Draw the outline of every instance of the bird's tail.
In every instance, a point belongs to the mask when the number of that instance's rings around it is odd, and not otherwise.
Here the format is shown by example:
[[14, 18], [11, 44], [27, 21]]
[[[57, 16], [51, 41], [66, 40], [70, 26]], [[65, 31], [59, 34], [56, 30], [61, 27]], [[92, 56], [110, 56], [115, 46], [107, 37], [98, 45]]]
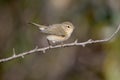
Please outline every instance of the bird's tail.
[[29, 22], [29, 24], [31, 24], [35, 26], [39, 27], [39, 28], [41, 31], [45, 29], [46, 27], [47, 29], [47, 26], [41, 25], [38, 24], [33, 22]]

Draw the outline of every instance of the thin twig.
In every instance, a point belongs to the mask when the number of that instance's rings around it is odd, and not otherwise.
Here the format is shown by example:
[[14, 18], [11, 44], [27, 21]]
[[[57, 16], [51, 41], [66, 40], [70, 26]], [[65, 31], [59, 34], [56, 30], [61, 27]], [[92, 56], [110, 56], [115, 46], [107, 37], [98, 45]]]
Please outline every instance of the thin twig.
[[63, 46], [59, 45], [49, 47], [48, 45], [48, 47], [40, 48], [36, 47], [36, 48], [29, 51], [24, 52], [19, 54], [15, 54], [15, 50], [13, 47], [13, 55], [11, 57], [0, 59], [0, 62], [4, 62], [12, 60], [20, 57], [24, 58], [24, 56], [29, 54], [37, 52], [41, 52], [45, 53], [46, 51], [46, 50], [58, 48], [63, 47], [77, 46], [83, 46], [84, 47], [88, 44], [96, 43], [100, 43], [109, 41], [118, 33], [120, 29], [120, 25], [119, 25], [115, 32], [109, 37], [102, 40], [94, 40], [90, 39], [87, 41], [79, 43], [78, 40], [75, 40], [74, 42], [66, 44], [61, 45]]

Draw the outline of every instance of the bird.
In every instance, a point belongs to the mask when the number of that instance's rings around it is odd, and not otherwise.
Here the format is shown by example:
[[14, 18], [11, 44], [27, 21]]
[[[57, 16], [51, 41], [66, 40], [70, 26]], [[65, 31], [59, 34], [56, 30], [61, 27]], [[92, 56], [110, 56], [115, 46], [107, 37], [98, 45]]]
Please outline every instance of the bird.
[[49, 46], [50, 44], [51, 46], [50, 41], [53, 43], [61, 42], [62, 43], [70, 38], [71, 34], [72, 34], [75, 27], [74, 26], [71, 22], [67, 21], [65, 22], [64, 22], [56, 24], [48, 25], [49, 26], [42, 25], [32, 22], [29, 23], [31, 24], [38, 27], [41, 32], [47, 35], [46, 38], [48, 42]]

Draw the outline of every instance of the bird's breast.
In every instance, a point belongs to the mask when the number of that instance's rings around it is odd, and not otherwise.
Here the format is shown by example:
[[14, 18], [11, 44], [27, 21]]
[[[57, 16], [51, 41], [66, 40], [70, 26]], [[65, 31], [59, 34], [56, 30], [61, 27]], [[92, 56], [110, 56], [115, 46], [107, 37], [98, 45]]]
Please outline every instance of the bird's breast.
[[48, 40], [53, 42], [53, 43], [57, 42], [61, 42], [67, 39], [65, 36], [60, 36], [52, 35], [48, 35], [47, 38]]

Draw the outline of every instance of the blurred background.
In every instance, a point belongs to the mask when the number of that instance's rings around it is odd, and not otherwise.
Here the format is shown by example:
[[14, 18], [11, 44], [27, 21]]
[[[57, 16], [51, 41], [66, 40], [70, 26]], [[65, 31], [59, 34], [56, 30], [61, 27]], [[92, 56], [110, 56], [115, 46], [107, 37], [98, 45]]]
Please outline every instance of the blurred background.
[[[117, 27], [120, 22], [120, 0], [0, 0], [0, 59], [14, 55], [12, 49], [15, 48], [16, 54], [33, 49], [37, 46], [40, 48], [48, 46], [47, 42], [44, 35], [40, 32], [38, 28], [27, 23], [32, 21], [40, 24], [49, 25], [56, 23], [60, 23], [62, 22], [69, 21], [73, 23], [75, 27], [75, 29], [70, 39], [63, 43], [69, 43], [75, 41], [77, 38], [79, 42], [87, 41], [89, 39], [103, 39], [108, 37], [115, 31]], [[78, 46], [68, 47], [49, 50], [44, 54], [42, 52], [38, 52], [25, 56], [25, 58], [19, 58], [6, 62], [0, 64], [0, 80], [120, 80], [120, 43], [119, 38], [120, 40], [120, 34], [117, 34], [117, 36], [109, 42], [92, 44], [86, 45], [86, 47]]]

